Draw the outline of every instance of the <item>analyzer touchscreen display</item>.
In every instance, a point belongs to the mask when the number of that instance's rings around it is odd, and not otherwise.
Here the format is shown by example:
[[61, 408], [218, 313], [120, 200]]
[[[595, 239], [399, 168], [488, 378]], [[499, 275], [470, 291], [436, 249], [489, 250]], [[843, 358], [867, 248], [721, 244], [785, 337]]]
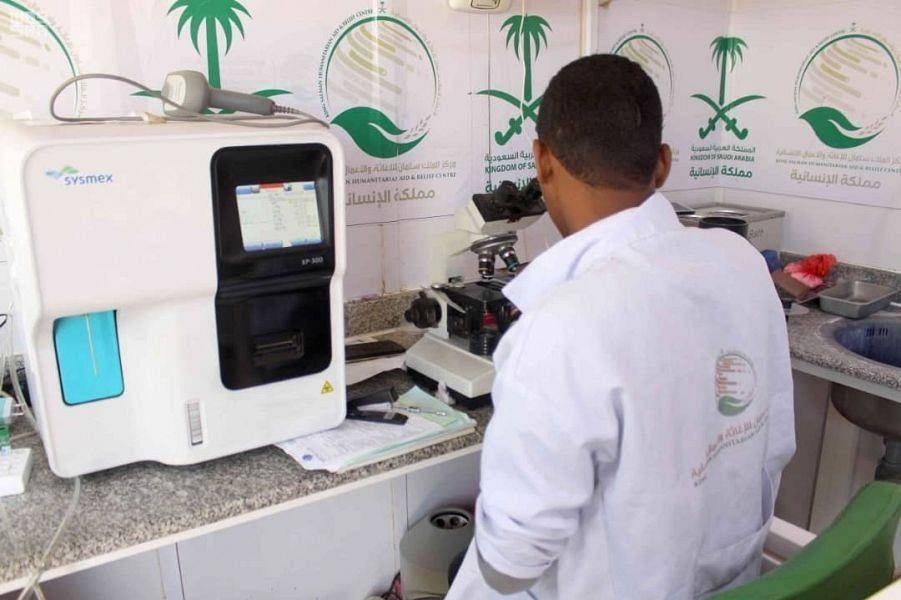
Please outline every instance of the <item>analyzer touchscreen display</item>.
[[244, 251], [251, 252], [315, 245], [323, 243], [322, 228], [315, 182], [285, 182], [244, 185], [236, 187], [236, 197]]

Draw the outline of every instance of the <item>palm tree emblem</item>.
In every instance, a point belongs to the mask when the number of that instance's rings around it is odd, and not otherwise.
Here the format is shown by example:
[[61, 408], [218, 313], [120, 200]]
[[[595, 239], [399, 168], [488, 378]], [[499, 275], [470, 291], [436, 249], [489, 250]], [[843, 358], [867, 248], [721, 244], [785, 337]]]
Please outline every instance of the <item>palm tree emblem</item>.
[[738, 139], [744, 140], [750, 132], [746, 128], [740, 129], [737, 124], [737, 119], [729, 116], [729, 112], [744, 103], [765, 97], [760, 95], [750, 95], [742, 97], [726, 104], [726, 91], [727, 73], [732, 72], [737, 64], [743, 62], [743, 50], [747, 48], [746, 42], [740, 38], [719, 36], [711, 43], [712, 53], [712, 59], [720, 75], [718, 102], [703, 94], [695, 94], [691, 95], [707, 104], [714, 110], [714, 115], [708, 121], [706, 127], [699, 128], [699, 135], [702, 140], [715, 130], [717, 122], [722, 120], [726, 127], [726, 131], [733, 133]]
[[743, 59], [743, 48], [747, 47], [746, 42], [740, 38], [719, 36], [710, 44], [713, 49], [712, 58], [716, 64], [721, 76], [720, 81], [719, 102], [721, 105], [725, 102], [726, 82], [726, 72], [734, 70], [736, 64], [740, 63]]
[[509, 103], [520, 111], [520, 115], [509, 120], [507, 130], [495, 132], [495, 140], [500, 145], [506, 145], [514, 136], [522, 133], [522, 126], [525, 119], [537, 121], [537, 111], [543, 97], [533, 98], [533, 62], [539, 56], [542, 45], [547, 46], [547, 31], [552, 29], [549, 23], [539, 15], [515, 15], [506, 20], [501, 27], [501, 32], [507, 31], [505, 47], [509, 48], [512, 41], [516, 58], [524, 63], [524, 71], [522, 101], [512, 94], [498, 90], [489, 89], [478, 92], [479, 95], [485, 95], [497, 98]]
[[[235, 28], [244, 40], [245, 33], [242, 15], [252, 19], [250, 12], [237, 0], [177, 0], [170, 6], [167, 15], [180, 10], [181, 14], [177, 26], [177, 34], [180, 38], [185, 28], [189, 29], [192, 43], [196, 51], [200, 54], [200, 33], [202, 28], [204, 33], [204, 49], [207, 61], [207, 76], [211, 87], [221, 88], [220, 35], [225, 40], [225, 55], [231, 49]], [[275, 89], [265, 89], [253, 93], [267, 97], [289, 94], [287, 90]]]

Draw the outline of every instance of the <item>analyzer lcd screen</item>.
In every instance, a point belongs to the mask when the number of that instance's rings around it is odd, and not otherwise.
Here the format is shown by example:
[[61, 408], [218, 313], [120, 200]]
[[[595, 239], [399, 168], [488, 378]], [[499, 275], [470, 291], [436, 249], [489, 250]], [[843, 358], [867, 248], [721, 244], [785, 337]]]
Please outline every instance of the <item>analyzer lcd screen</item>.
[[315, 245], [323, 243], [323, 237], [315, 182], [287, 182], [244, 185], [236, 187], [236, 197], [244, 251], [251, 252]]

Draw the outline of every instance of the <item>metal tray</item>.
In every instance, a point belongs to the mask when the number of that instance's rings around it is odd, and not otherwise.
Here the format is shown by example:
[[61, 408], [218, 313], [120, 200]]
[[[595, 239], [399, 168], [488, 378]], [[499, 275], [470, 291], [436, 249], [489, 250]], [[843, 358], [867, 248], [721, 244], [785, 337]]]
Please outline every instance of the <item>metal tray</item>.
[[819, 293], [820, 307], [826, 312], [854, 319], [864, 318], [887, 307], [891, 302], [898, 290], [893, 288], [855, 280], [856, 281], [843, 281]]

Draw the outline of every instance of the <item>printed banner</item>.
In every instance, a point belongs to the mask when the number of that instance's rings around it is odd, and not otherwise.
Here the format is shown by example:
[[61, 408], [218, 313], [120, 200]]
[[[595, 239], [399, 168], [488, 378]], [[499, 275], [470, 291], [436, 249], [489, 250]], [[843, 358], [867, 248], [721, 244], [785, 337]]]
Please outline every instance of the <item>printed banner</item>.
[[892, 2], [857, 2], [801, 8], [784, 7], [723, 13], [623, 0], [601, 10], [599, 22], [599, 51], [619, 53], [641, 64], [658, 85], [667, 115], [663, 137], [673, 146], [676, 159], [667, 189], [692, 189], [709, 185], [806, 196], [894, 208], [901, 206], [901, 121], [897, 114], [901, 98], [901, 79], [898, 29], [887, 24], [901, 22], [901, 6]]
[[[48, 102], [52, 92], [64, 79], [74, 76], [81, 70], [74, 42], [57, 20], [62, 15], [56, 10], [41, 10], [16, 0], [0, 0], [0, 119], [9, 119], [14, 117], [49, 116]], [[82, 108], [83, 98], [77, 98], [74, 89], [60, 104], [60, 111], [77, 112]]]
[[487, 75], [473, 90], [474, 114], [482, 118], [475, 123], [473, 146], [475, 167], [474, 184], [483, 192], [493, 191], [503, 180], [513, 181], [521, 187], [536, 175], [532, 150], [537, 116], [545, 89], [552, 76], [563, 66], [579, 57], [580, 21], [572, 16], [579, 14], [579, 0], [568, 0], [556, 2], [530, 3], [532, 13], [494, 16], [489, 19], [488, 34], [490, 65]]
[[722, 75], [729, 72], [732, 64], [723, 65], [722, 58], [732, 59], [727, 48], [723, 48], [724, 55], [718, 55], [711, 45], [712, 40], [727, 39], [729, 16], [728, 12], [686, 8], [662, 4], [651, 5], [637, 0], [621, 0], [601, 9], [598, 21], [598, 51], [621, 55], [640, 64], [655, 83], [660, 94], [664, 113], [664, 139], [673, 149], [673, 169], [664, 190], [690, 190], [721, 185], [720, 168], [725, 150], [723, 113], [728, 114], [734, 107], [718, 108], [731, 102], [726, 100], [728, 85]]
[[[456, 101], [446, 90], [458, 90], [468, 82], [468, 65], [450, 59], [468, 50], [459, 32], [469, 30], [468, 15], [434, 10], [436, 3], [375, 2], [344, 0], [318, 5], [313, 19], [306, 5], [248, 1], [228, 18], [217, 18], [219, 45], [215, 46], [209, 33], [193, 45], [195, 12], [185, 19], [194, 5], [202, 9], [206, 4], [183, 0], [153, 15], [134, 15], [138, 22], [150, 22], [142, 47], [155, 48], [178, 41], [179, 53], [165, 61], [154, 51], [143, 62], [144, 70], [157, 67], [156, 80], [165, 75], [158, 65], [184, 64], [199, 53], [207, 53], [207, 72], [226, 88], [252, 90], [325, 119], [343, 144], [347, 165], [347, 221], [349, 226], [446, 215], [454, 211], [464, 190], [468, 189], [465, 164], [469, 154], [468, 139], [451, 134], [469, 119], [465, 102]], [[206, 47], [218, 49], [219, 59], [211, 63]], [[234, 25], [230, 41], [222, 23]], [[244, 20], [243, 37], [236, 23]]]
[[[0, 117], [48, 117], [48, 97], [62, 79], [78, 73], [103, 71], [124, 74], [157, 88], [168, 71], [187, 67], [205, 72], [213, 86], [250, 91], [326, 119], [343, 142], [347, 156], [348, 224], [386, 223], [449, 216], [474, 192], [492, 189], [505, 178], [521, 183], [534, 175], [531, 141], [544, 87], [560, 66], [579, 56], [579, 0], [530, 4], [531, 12], [485, 17], [449, 11], [442, 0], [340, 0], [318, 5], [314, 19], [306, 6], [251, 0], [179, 0], [74, 2], [70, 0], [0, 0]], [[598, 10], [598, 51], [618, 53], [642, 64], [659, 88], [665, 112], [664, 138], [674, 149], [674, 168], [666, 189], [683, 190], [723, 186], [892, 207], [901, 204], [901, 79], [898, 30], [888, 25], [901, 21], [901, 5], [885, 0], [822, 6], [729, 12], [620, 0]], [[120, 84], [90, 81], [61, 95], [58, 109], [69, 114], [114, 115], [145, 109], [159, 112], [159, 102], [134, 97]], [[791, 24], [791, 36], [772, 27], [777, 22]]]
[[[510, 13], [491, 18], [448, 10], [445, 1], [345, 0], [317, 4], [314, 16], [306, 3], [285, 4], [255, 0], [156, 0], [151, 2], [100, 0], [88, 3], [65, 0], [0, 0], [0, 117], [48, 117], [47, 98], [60, 81], [75, 74], [102, 71], [125, 75], [158, 89], [168, 71], [187, 68], [203, 71], [212, 86], [251, 92], [326, 119], [343, 143], [347, 159], [347, 224], [387, 223], [452, 215], [473, 193], [490, 189], [505, 178], [523, 182], [534, 175], [531, 143], [542, 91], [557, 68], [578, 56], [579, 0], [543, 4], [537, 14]], [[135, 98], [132, 90], [118, 83], [87, 81], [60, 98], [59, 110], [68, 114], [112, 115], [161, 110], [158, 101]]]
[[468, 191], [466, 163], [469, 155], [469, 138], [454, 133], [468, 130], [469, 117], [463, 91], [469, 79], [467, 63], [452, 58], [467, 54], [465, 38], [459, 34], [468, 30], [468, 15], [434, 10], [434, 5], [396, 3], [406, 7], [405, 12], [394, 12], [391, 3], [382, 3], [375, 9], [365, 9], [339, 20], [323, 48], [316, 83], [322, 115], [341, 131], [348, 158], [348, 187], [347, 206], [350, 223], [381, 223], [451, 214]]
[[[896, 24], [901, 22], [901, 6], [896, 2], [855, 2], [829, 6], [742, 12], [733, 17], [733, 29], [742, 31], [749, 44], [759, 48], [760, 59], [736, 83], [744, 94], [763, 89], [767, 97], [766, 107], [756, 106], [750, 116], [752, 127], [766, 132], [766, 144], [760, 144], [755, 178], [734, 183], [738, 187], [901, 209], [901, 117], [897, 114], [901, 98], [901, 72], [899, 68], [901, 35]], [[794, 24], [789, 35], [784, 35], [774, 44], [774, 20]]]

